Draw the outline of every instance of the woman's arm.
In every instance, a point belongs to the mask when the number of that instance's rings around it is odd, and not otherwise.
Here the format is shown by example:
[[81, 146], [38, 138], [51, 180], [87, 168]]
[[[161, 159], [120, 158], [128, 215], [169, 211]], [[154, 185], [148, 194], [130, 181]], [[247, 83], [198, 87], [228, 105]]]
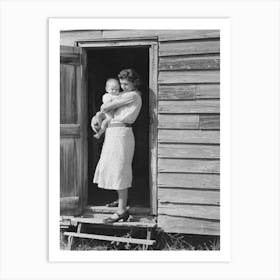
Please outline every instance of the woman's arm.
[[122, 96], [112, 101], [102, 105], [101, 108], [101, 112], [107, 112], [111, 110], [116, 109], [118, 108], [129, 104], [136, 100], [137, 96], [137, 95], [136, 91], [131, 91], [133, 92], [129, 92], [122, 94], [125, 96]]

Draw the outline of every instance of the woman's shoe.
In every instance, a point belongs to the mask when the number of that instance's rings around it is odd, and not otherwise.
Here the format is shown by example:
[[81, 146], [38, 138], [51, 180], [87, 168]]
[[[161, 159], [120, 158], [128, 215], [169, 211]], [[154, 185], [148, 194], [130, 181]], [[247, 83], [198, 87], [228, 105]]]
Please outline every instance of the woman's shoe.
[[115, 219], [114, 217], [110, 217], [103, 220], [105, 224], [106, 223], [112, 223], [122, 220], [124, 222], [128, 220], [129, 216], [129, 212], [127, 211], [125, 211], [125, 212], [121, 214], [117, 213], [116, 213], [113, 215], [117, 214], [116, 215]]

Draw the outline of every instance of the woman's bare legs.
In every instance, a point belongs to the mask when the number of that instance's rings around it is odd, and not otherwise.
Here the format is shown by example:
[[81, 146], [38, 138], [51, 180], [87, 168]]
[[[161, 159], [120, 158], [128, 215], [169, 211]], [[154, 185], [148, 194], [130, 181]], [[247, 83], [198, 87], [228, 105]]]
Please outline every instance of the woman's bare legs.
[[126, 220], [127, 220], [128, 216], [127, 211], [126, 213], [127, 207], [127, 201], [128, 193], [128, 189], [124, 189], [122, 190], [118, 190], [118, 209], [116, 213], [115, 213], [111, 216], [110, 217], [105, 219], [104, 221], [107, 222], [112, 222], [116, 221], [120, 219], [120, 215], [127, 215], [125, 219], [125, 216], [121, 217], [122, 218]]
[[121, 214], [125, 212], [127, 207], [127, 201], [128, 193], [128, 189], [121, 189], [123, 190], [118, 190], [118, 213]]

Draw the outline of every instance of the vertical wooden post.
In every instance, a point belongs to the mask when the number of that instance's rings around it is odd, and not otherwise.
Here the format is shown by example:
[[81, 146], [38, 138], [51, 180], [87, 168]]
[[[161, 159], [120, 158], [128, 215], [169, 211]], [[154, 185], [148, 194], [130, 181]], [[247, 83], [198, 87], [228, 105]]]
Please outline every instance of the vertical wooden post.
[[157, 102], [158, 80], [158, 44], [157, 43], [150, 45], [149, 52], [149, 86], [150, 90], [149, 95], [149, 107], [150, 105], [149, 111], [150, 117], [149, 140], [150, 151], [149, 158], [150, 165], [149, 170], [150, 176], [149, 180], [150, 190], [150, 209], [151, 209], [150, 213], [153, 215], [157, 215], [157, 137]]
[[[152, 228], [147, 228], [147, 233], [146, 238], [147, 240], [151, 240], [152, 230]], [[147, 250], [149, 245], [145, 244], [143, 246], [143, 250]]]

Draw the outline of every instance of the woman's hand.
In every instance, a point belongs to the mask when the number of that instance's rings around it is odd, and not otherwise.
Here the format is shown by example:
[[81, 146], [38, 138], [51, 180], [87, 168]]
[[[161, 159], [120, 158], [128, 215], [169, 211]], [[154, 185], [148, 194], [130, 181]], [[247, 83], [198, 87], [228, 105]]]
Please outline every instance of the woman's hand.
[[136, 91], [132, 91], [130, 92], [124, 93], [123, 96], [120, 97], [110, 102], [103, 104], [100, 109], [101, 112], [105, 112], [105, 113], [111, 110], [116, 109], [123, 106], [127, 105], [135, 101], [137, 97], [138, 93], [134, 92]]

